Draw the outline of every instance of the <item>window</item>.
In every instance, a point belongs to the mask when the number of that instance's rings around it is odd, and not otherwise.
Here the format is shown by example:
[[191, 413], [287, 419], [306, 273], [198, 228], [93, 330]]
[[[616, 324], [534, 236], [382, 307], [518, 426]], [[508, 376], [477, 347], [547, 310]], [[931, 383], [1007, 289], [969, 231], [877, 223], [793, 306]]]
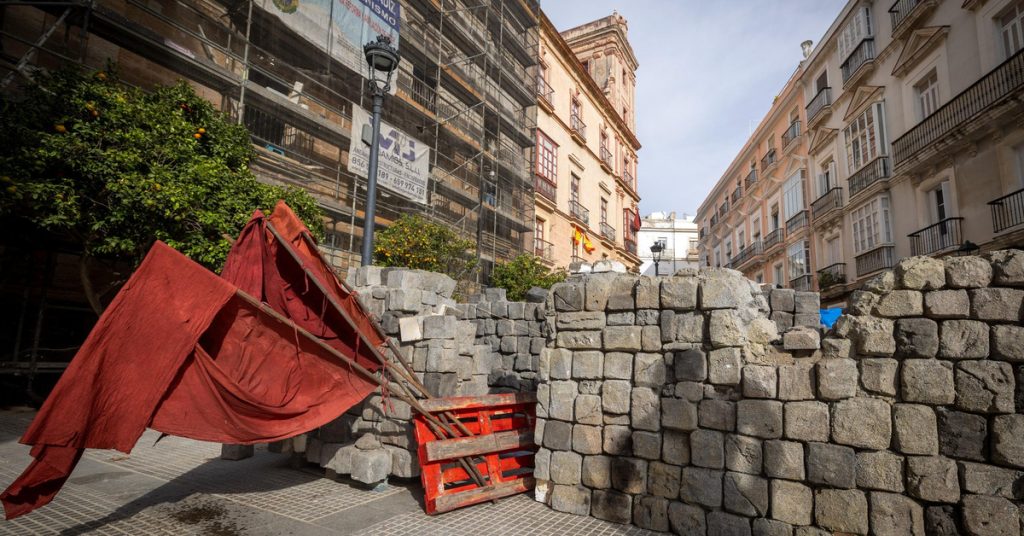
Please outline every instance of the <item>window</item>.
[[919, 120], [923, 120], [932, 114], [938, 108], [939, 102], [939, 96], [937, 72], [934, 69], [913, 87], [917, 98], [917, 104]]
[[583, 69], [588, 73], [592, 72], [591, 71], [591, 61], [589, 60], [583, 60], [582, 63]]
[[950, 200], [949, 185], [949, 181], [943, 181], [940, 185], [930, 190], [927, 195], [929, 203], [929, 215], [931, 218], [931, 223], [937, 223], [949, 217], [949, 206]]
[[573, 174], [571, 178], [571, 188], [570, 193], [572, 202], [579, 203], [580, 189], [580, 178], [574, 174]]
[[713, 265], [717, 268], [720, 268], [722, 264], [721, 261], [721, 254], [720, 250], [718, 246], [717, 245], [714, 249], [714, 258], [715, 264]]
[[600, 203], [600, 222], [607, 224], [608, 206], [608, 202], [606, 198], [601, 198]]
[[536, 218], [535, 225], [535, 238], [540, 241], [543, 241], [545, 236], [545, 221], [540, 218]]
[[542, 132], [538, 128], [537, 133], [537, 167], [536, 174], [554, 184], [557, 184], [557, 152], [558, 146]]
[[801, 241], [790, 246], [787, 251], [787, 255], [790, 263], [790, 280], [794, 280], [808, 274], [810, 266], [809, 257], [809, 249], [806, 241]]
[[773, 266], [773, 283], [779, 286], [784, 279], [783, 272], [783, 263], [779, 263]]
[[733, 255], [732, 244], [731, 239], [726, 239], [724, 243], [725, 257], [727, 260], [731, 260]]
[[882, 103], [875, 103], [867, 108], [863, 113], [852, 121], [844, 130], [844, 135], [847, 157], [848, 173], [852, 174], [873, 160], [879, 155], [885, 154], [884, 117]]
[[574, 96], [571, 99], [570, 108], [571, 118], [577, 119], [581, 119], [581, 105], [579, 99]]
[[866, 6], [856, 10], [851, 19], [843, 29], [839, 35], [838, 40], [838, 49], [841, 62], [846, 59], [850, 54], [860, 43], [864, 39], [872, 36], [870, 9]]
[[758, 284], [762, 284], [764, 281], [763, 273], [758, 273], [755, 279]]
[[871, 250], [880, 245], [892, 242], [891, 218], [889, 200], [887, 194], [876, 198], [851, 213], [851, 218], [855, 253], [860, 254]]
[[837, 186], [837, 184], [834, 160], [830, 157], [821, 167], [817, 182], [818, 194], [819, 197], [825, 194], [833, 188]]
[[779, 210], [778, 203], [772, 205], [771, 210], [771, 230], [773, 231], [778, 230], [780, 226]]
[[786, 182], [784, 186], [784, 204], [785, 218], [788, 220], [804, 209], [803, 188], [803, 174], [801, 170], [791, 176]]
[[821, 74], [818, 77], [815, 82], [815, 94], [819, 93], [828, 86], [828, 79], [827, 70], [823, 70]]
[[825, 261], [827, 266], [830, 266], [842, 262], [841, 245], [840, 237], [837, 235], [827, 239], [825, 245]]
[[745, 244], [746, 246], [744, 231], [739, 229], [737, 236], [737, 241], [738, 247], [741, 252], [745, 249]]
[[1024, 0], [1021, 0], [1010, 6], [997, 17], [997, 22], [999, 27], [1000, 35], [1005, 55], [1008, 58], [1024, 48]]
[[761, 226], [760, 217], [756, 216], [752, 221], [751, 225], [752, 235], [752, 242], [756, 242], [760, 240], [761, 234]]
[[690, 238], [689, 243], [689, 252], [693, 252], [697, 251], [699, 247], [699, 243], [697, 239]]

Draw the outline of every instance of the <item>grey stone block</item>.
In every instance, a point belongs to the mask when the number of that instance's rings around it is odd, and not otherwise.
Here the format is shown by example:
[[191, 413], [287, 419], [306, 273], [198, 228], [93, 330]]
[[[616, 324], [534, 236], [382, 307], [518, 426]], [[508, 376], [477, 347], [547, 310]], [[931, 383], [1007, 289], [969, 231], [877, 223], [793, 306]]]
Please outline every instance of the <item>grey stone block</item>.
[[898, 361], [890, 358], [870, 358], [860, 360], [860, 373], [861, 383], [865, 390], [874, 393], [889, 396], [895, 396], [897, 392], [897, 381]]
[[662, 458], [664, 462], [676, 465], [688, 465], [690, 462], [690, 447], [689, 437], [687, 433], [669, 430], [665, 430], [663, 434], [662, 453]]
[[572, 376], [574, 379], [595, 380], [603, 378], [603, 369], [604, 353], [596, 351], [579, 351], [573, 352], [572, 363]]
[[990, 252], [986, 256], [991, 263], [993, 271], [993, 283], [998, 286], [1020, 287], [1024, 285], [1024, 250], [1002, 250]]
[[902, 362], [901, 385], [901, 393], [904, 401], [938, 405], [952, 404], [955, 399], [955, 393], [952, 367], [949, 363], [933, 359], [909, 359]]
[[939, 451], [938, 445], [937, 420], [933, 410], [930, 406], [911, 404], [895, 404], [893, 408], [893, 416], [894, 430], [893, 443], [896, 450], [905, 454], [920, 455], [937, 455]]
[[780, 332], [784, 332], [794, 326], [794, 314], [792, 313], [781, 311], [772, 311], [770, 318], [776, 325], [777, 330]]
[[711, 270], [702, 271], [700, 294], [700, 308], [705, 309], [720, 309], [742, 307], [746, 306], [752, 301], [751, 286], [739, 273], [725, 270]]
[[875, 307], [875, 314], [882, 317], [891, 318], [918, 316], [923, 315], [923, 296], [921, 292], [914, 290], [895, 290], [880, 296], [879, 300]]
[[389, 451], [383, 448], [371, 450], [362, 450], [356, 449], [352, 454], [352, 464], [350, 476], [354, 480], [367, 484], [374, 484], [386, 480], [391, 471], [392, 457]]
[[583, 485], [595, 489], [607, 489], [611, 487], [611, 458], [607, 456], [585, 456], [583, 459], [581, 481]]
[[631, 453], [631, 438], [632, 432], [628, 426], [618, 425], [606, 425], [603, 430], [603, 449], [606, 454], [617, 455], [627, 455]]
[[611, 475], [612, 487], [617, 490], [633, 495], [641, 494], [646, 492], [647, 486], [648, 462], [643, 460], [631, 458], [614, 457], [611, 463]]
[[963, 525], [967, 532], [972, 535], [999, 536], [1018, 536], [1021, 532], [1021, 515], [1019, 507], [1005, 498], [971, 495], [963, 497]]
[[726, 385], [736, 385], [740, 384], [742, 363], [740, 348], [723, 348], [714, 350], [709, 353], [709, 368], [708, 381], [713, 384]]
[[1011, 499], [1019, 499], [1022, 490], [1018, 489], [1024, 484], [1024, 471], [1005, 468], [984, 464], [969, 462], [958, 462], [959, 472], [962, 492], [982, 495], [999, 496]]
[[631, 395], [630, 422], [632, 427], [639, 430], [653, 431], [655, 432], [660, 430], [661, 413], [660, 408], [660, 399], [658, 393], [649, 388], [642, 387], [632, 388]]
[[986, 418], [982, 416], [950, 410], [945, 408], [937, 408], [938, 433], [940, 450], [942, 455], [954, 458], [981, 461], [985, 461], [986, 441], [988, 434], [988, 423]]
[[639, 277], [635, 291], [635, 305], [637, 310], [652, 310], [660, 307], [660, 278], [646, 277]]
[[599, 330], [604, 328], [606, 324], [606, 314], [602, 311], [583, 311], [581, 312], [561, 312], [555, 316], [556, 324], [556, 328], [559, 330], [580, 331], [585, 330]]
[[962, 536], [955, 518], [953, 506], [945, 505], [941, 506], [937, 505], [927, 507], [925, 511], [925, 528], [927, 536]]
[[707, 534], [706, 516], [704, 510], [698, 507], [674, 501], [669, 504], [668, 513], [671, 531], [675, 534], [687, 536], [703, 536]]
[[776, 367], [759, 365], [747, 365], [743, 367], [742, 377], [743, 387], [743, 393], [745, 397], [756, 398], [775, 398], [777, 394], [776, 377]]
[[794, 312], [798, 314], [819, 314], [820, 308], [820, 297], [817, 292], [805, 291], [799, 291], [795, 293], [795, 305]]
[[223, 460], [236, 461], [246, 459], [252, 457], [254, 454], [254, 445], [223, 444], [221, 447], [221, 453], [220, 458]]
[[662, 350], [661, 334], [660, 327], [656, 325], [641, 326], [641, 338], [642, 350], [648, 352], [656, 352]]
[[548, 410], [551, 419], [555, 419], [565, 421], [573, 421], [574, 417], [574, 412], [575, 400], [578, 394], [577, 383], [570, 381], [554, 381], [550, 383], [550, 402]]
[[635, 313], [631, 312], [618, 312], [616, 313], [608, 313], [607, 318], [607, 326], [628, 326], [635, 325]]
[[989, 355], [989, 327], [985, 322], [970, 320], [947, 320], [942, 322], [938, 356], [942, 358], [955, 359], [973, 359], [984, 358]]
[[711, 345], [715, 348], [744, 346], [747, 342], [746, 329], [743, 319], [733, 310], [712, 310], [710, 314], [708, 325], [708, 334]]
[[668, 505], [668, 500], [662, 497], [658, 497], [646, 495], [642, 495], [634, 498], [633, 515], [633, 523], [640, 528], [656, 531], [667, 531], [669, 527], [668, 515], [667, 511]]
[[1012, 367], [1007, 363], [995, 361], [982, 360], [980, 361], [967, 361], [958, 363], [955, 372], [956, 394], [956, 408], [975, 413], [1014, 413], [1014, 397], [1015, 381]]
[[880, 273], [870, 278], [863, 283], [862, 288], [863, 290], [879, 294], [883, 294], [892, 291], [895, 287], [895, 274], [890, 270]]
[[902, 289], [931, 290], [943, 288], [945, 284], [945, 267], [942, 261], [934, 258], [922, 256], [904, 258], [897, 262], [894, 271], [897, 287]]
[[665, 309], [670, 309], [684, 311], [692, 310], [697, 306], [698, 284], [698, 279], [691, 277], [670, 277], [672, 278], [662, 278], [660, 288], [661, 293], [660, 298], [661, 307]]
[[642, 347], [641, 338], [642, 328], [638, 326], [609, 326], [604, 329], [603, 333], [604, 349], [608, 351], [639, 351]]
[[939, 347], [938, 325], [935, 321], [925, 318], [901, 318], [896, 321], [895, 337], [897, 348], [895, 356], [909, 358], [922, 358], [935, 357]]
[[673, 356], [673, 361], [674, 377], [676, 381], [693, 381], [697, 382], [704, 381], [707, 377], [708, 371], [707, 356], [701, 349], [693, 349], [675, 352]]
[[858, 488], [888, 491], [900, 493], [904, 491], [903, 478], [904, 458], [887, 451], [866, 451], [857, 454], [856, 473], [856, 484]]
[[749, 474], [732, 472], [727, 472], [724, 477], [723, 484], [723, 503], [726, 510], [738, 514], [750, 517], [759, 517], [767, 514], [769, 505], [768, 483], [766, 479]]
[[1024, 418], [1024, 414], [1017, 414], [1009, 415], [1000, 415], [993, 418], [992, 423], [991, 452], [993, 461], [1002, 465], [1024, 468]]
[[785, 427], [784, 434], [786, 438], [803, 441], [816, 441], [823, 442], [828, 441], [830, 432], [830, 418], [828, 405], [822, 402], [812, 401], [801, 401], [799, 402], [786, 402], [785, 407]]
[[883, 450], [889, 447], [891, 440], [891, 411], [890, 406], [887, 402], [878, 399], [858, 397], [841, 401], [834, 404], [832, 414], [832, 437], [836, 443], [857, 447], [878, 450]]
[[801, 324], [800, 325], [786, 331], [783, 336], [783, 348], [786, 350], [815, 350], [819, 348], [821, 344], [819, 332], [815, 329]]
[[685, 431], [697, 429], [698, 424], [698, 408], [697, 404], [685, 400], [670, 398], [664, 398], [661, 400], [662, 426], [667, 429], [681, 430]]
[[572, 426], [569, 422], [555, 421], [543, 421], [538, 418], [538, 423], [544, 422], [542, 445], [552, 450], [560, 450], [567, 451], [572, 449]]
[[852, 342], [856, 353], [860, 355], [884, 357], [890, 357], [896, 352], [896, 344], [893, 336], [894, 324], [893, 320], [868, 316], [850, 317], [843, 316], [839, 318], [844, 322], [836, 321], [835, 330], [843, 326], [848, 326], [848, 335]]
[[707, 514], [708, 533], [725, 536], [751, 536], [750, 520], [744, 517], [730, 514], [720, 511], [714, 511]]
[[552, 486], [551, 497], [551, 508], [557, 511], [582, 516], [589, 515], [591, 510], [591, 490], [585, 487], [576, 485], [562, 485], [556, 484]]
[[807, 480], [812, 483], [839, 488], [852, 488], [856, 486], [856, 458], [855, 451], [851, 448], [825, 443], [808, 443], [807, 448]]
[[[556, 334], [556, 347], [573, 350], [600, 350], [602, 347], [602, 335], [603, 331], [593, 330], [595, 331], [561, 331]], [[636, 342], [639, 346], [639, 335]]]
[[633, 354], [617, 352], [608, 352], [604, 353], [603, 374], [606, 379], [630, 380], [632, 378]]
[[648, 485], [648, 491], [653, 495], [670, 499], [674, 499], [678, 498], [680, 491], [681, 467], [658, 462], [653, 462], [649, 464]]
[[937, 457], [908, 457], [906, 461], [906, 472], [907, 492], [913, 497], [930, 502], [955, 503], [959, 501], [960, 491], [956, 465], [954, 461], [947, 458]]
[[[602, 453], [603, 449], [603, 441], [602, 430], [600, 426], [591, 426], [579, 424], [574, 424], [572, 434], [572, 449], [579, 454], [593, 455]], [[558, 482], [562, 484], [568, 482]]]
[[633, 311], [636, 307], [636, 303], [635, 299], [638, 280], [635, 276], [624, 275], [620, 275], [613, 280], [609, 293], [606, 307], [608, 311]]
[[772, 311], [795, 312], [795, 290], [791, 289], [773, 289], [770, 294], [770, 306]]
[[550, 464], [551, 452], [549, 449], [541, 447], [536, 451], [534, 459], [534, 479], [546, 481], [550, 479]]
[[603, 383], [602, 392], [602, 407], [605, 412], [615, 414], [628, 414], [630, 409], [631, 383], [626, 380], [607, 380]]
[[768, 477], [795, 480], [805, 480], [804, 449], [803, 444], [789, 441], [771, 440], [764, 442], [764, 472]]
[[575, 422], [580, 424], [589, 425], [603, 425], [602, 398], [597, 395], [581, 395], [576, 396], [575, 403]]
[[665, 384], [666, 378], [666, 369], [665, 360], [662, 354], [652, 353], [637, 353], [634, 360], [633, 371], [633, 378], [634, 386], [658, 388], [659, 389]]
[[810, 525], [812, 521], [812, 515], [814, 502], [812, 489], [800, 483], [783, 480], [772, 480], [770, 484], [771, 506], [771, 518], [792, 525]]
[[632, 445], [633, 455], [640, 458], [651, 460], [658, 460], [661, 456], [661, 451], [662, 439], [661, 434], [652, 432], [634, 431], [632, 435]]
[[968, 318], [970, 311], [970, 302], [968, 293], [964, 290], [936, 290], [938, 291], [927, 292], [924, 296], [924, 310], [926, 315], [932, 318], [943, 319], [953, 319]]
[[864, 316], [872, 314], [874, 308], [877, 304], [879, 296], [876, 293], [859, 290], [851, 293], [848, 299], [848, 306], [847, 310], [848, 314], [860, 316]]
[[870, 520], [873, 533], [879, 536], [925, 536], [924, 511], [922, 507], [912, 499], [898, 494], [879, 492], [870, 492], [870, 503], [871, 509]]
[[719, 432], [701, 429], [690, 433], [690, 453], [691, 463], [696, 466], [718, 469], [723, 468], [725, 459], [724, 450], [724, 435]]
[[1015, 362], [1024, 362], [1024, 326], [1004, 325], [993, 325], [991, 328], [991, 336], [992, 358]]
[[867, 500], [863, 492], [856, 490], [840, 490], [822, 489], [815, 492], [815, 520], [817, 525], [831, 531], [837, 532], [859, 534], [867, 534], [869, 525]]
[[789, 524], [778, 521], [765, 518], [755, 518], [752, 524], [752, 536], [792, 536], [793, 532], [793, 527]]
[[768, 439], [781, 438], [783, 431], [783, 402], [772, 400], [742, 400], [737, 403], [737, 431], [742, 434]]
[[616, 523], [627, 524], [631, 522], [632, 518], [632, 497], [629, 495], [610, 490], [599, 490], [592, 493], [591, 515], [596, 518]]
[[1024, 301], [1024, 290], [1001, 288], [982, 288], [970, 290], [971, 300], [971, 318], [987, 321], [1020, 322], [1022, 305]]
[[828, 359], [817, 362], [817, 378], [818, 392], [821, 399], [829, 401], [855, 397], [858, 384], [858, 374], [856, 361], [849, 359]]
[[992, 280], [993, 272], [991, 265], [986, 260], [976, 256], [968, 256], [962, 257], [951, 256], [943, 258], [947, 286], [951, 288], [972, 288], [987, 287]]
[[760, 474], [763, 464], [762, 441], [752, 437], [730, 434], [725, 437], [725, 467], [731, 471], [750, 474]]
[[697, 467], [683, 467], [682, 472], [680, 497], [687, 503], [713, 508], [718, 508], [722, 506], [722, 486], [723, 472], [719, 470], [708, 469]]
[[551, 453], [550, 466], [550, 478], [555, 484], [574, 485], [581, 483], [581, 478], [582, 456], [574, 452], [556, 451]]
[[809, 363], [798, 363], [790, 365], [782, 365], [778, 367], [778, 397], [782, 400], [810, 400], [815, 398], [816, 381], [815, 366]]

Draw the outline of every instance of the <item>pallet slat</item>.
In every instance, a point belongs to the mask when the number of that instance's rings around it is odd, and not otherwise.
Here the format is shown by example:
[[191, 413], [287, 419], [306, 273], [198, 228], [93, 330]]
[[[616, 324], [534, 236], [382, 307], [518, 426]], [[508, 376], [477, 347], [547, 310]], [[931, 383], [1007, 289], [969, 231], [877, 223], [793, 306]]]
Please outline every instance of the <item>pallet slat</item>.
[[491, 453], [528, 448], [535, 446], [533, 440], [535, 434], [531, 431], [514, 431], [500, 432], [488, 435], [432, 441], [425, 444], [426, 462], [433, 462], [469, 456], [476, 456]]
[[535, 487], [535, 479], [529, 477], [466, 491], [457, 494], [445, 495], [438, 497], [435, 502], [436, 513], [441, 513], [453, 510], [458, 508], [526, 492]]
[[421, 401], [422, 406], [430, 413], [457, 410], [520, 404], [534, 404], [538, 401], [535, 393], [509, 393], [505, 394], [439, 398]]

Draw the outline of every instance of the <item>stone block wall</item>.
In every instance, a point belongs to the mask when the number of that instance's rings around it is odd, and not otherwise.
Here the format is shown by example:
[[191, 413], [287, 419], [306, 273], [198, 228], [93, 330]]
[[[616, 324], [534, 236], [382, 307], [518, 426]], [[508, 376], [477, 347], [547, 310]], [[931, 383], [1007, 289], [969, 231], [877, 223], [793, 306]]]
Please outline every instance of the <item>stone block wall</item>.
[[[458, 304], [452, 297], [456, 282], [444, 275], [409, 269], [362, 267], [350, 272], [347, 282], [356, 291], [367, 310], [379, 319], [384, 332], [396, 341], [418, 377], [430, 392], [439, 397], [476, 395], [513, 390], [534, 390], [537, 364], [546, 340], [543, 333], [545, 314], [544, 303], [507, 302], [503, 289], [488, 289], [469, 303]], [[307, 462], [318, 464], [330, 472], [349, 475], [356, 480], [371, 484], [382, 480], [390, 475], [407, 478], [420, 476], [412, 421], [414, 415], [409, 405], [392, 396], [385, 399], [378, 389], [363, 402], [330, 424], [301, 437], [286, 441], [282, 449], [302, 454]]]
[[847, 312], [827, 334], [817, 328], [817, 296], [761, 288], [732, 270], [710, 270], [656, 278], [608, 274], [574, 276], [552, 288], [546, 307], [550, 342], [538, 361], [537, 498], [557, 510], [678, 534], [743, 535], [908, 534], [1021, 535], [1024, 471], [1024, 251], [1006, 251], [980, 257], [912, 258], [901, 260], [895, 270], [876, 277], [853, 295]]

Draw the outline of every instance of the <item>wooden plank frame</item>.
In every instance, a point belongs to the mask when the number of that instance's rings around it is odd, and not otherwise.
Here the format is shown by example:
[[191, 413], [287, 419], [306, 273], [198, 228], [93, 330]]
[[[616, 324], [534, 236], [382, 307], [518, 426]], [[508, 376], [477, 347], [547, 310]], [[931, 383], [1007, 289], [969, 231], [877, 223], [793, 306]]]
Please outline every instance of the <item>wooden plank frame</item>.
[[[502, 394], [431, 399], [423, 401], [424, 408], [431, 414], [446, 412], [456, 416], [473, 435], [453, 438], [439, 437], [433, 433], [424, 416], [416, 415], [415, 428], [426, 512], [431, 515], [528, 491], [534, 488], [533, 468], [537, 445], [533, 442], [537, 399], [535, 393], [508, 393]], [[485, 485], [479, 486], [470, 477], [466, 468], [457, 463], [458, 458], [471, 458], [471, 463], [485, 479]]]

